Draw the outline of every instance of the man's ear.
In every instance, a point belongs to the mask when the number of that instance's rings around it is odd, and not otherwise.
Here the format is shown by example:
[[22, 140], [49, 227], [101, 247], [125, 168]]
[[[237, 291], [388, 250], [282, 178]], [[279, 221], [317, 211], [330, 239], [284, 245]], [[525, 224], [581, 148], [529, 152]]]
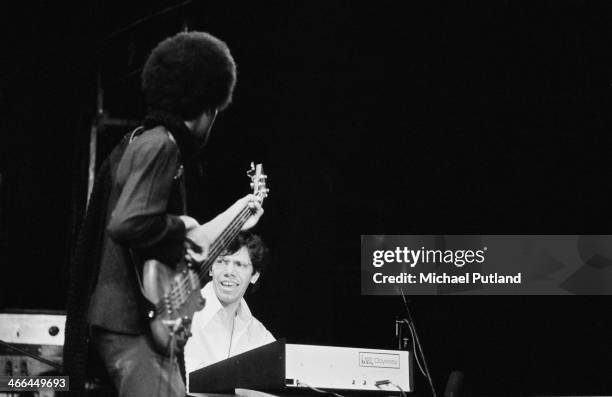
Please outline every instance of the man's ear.
[[250, 283], [253, 284], [255, 284], [257, 281], [260, 275], [260, 273], [259, 272], [255, 272], [251, 277]]

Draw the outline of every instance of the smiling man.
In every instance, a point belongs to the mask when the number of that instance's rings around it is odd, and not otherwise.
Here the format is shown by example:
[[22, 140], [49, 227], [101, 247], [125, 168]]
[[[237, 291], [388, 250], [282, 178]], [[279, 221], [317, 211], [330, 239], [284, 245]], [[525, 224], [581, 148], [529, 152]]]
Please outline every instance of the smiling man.
[[260, 237], [243, 231], [231, 245], [226, 252], [215, 261], [209, 274], [212, 280], [202, 288], [202, 295], [206, 300], [205, 308], [194, 315], [191, 328], [192, 336], [187, 342], [184, 353], [185, 367], [187, 378], [189, 373], [227, 358], [275, 341], [271, 333], [252, 315], [246, 302], [243, 297], [250, 285], [252, 289], [261, 276], [266, 261], [267, 250]]

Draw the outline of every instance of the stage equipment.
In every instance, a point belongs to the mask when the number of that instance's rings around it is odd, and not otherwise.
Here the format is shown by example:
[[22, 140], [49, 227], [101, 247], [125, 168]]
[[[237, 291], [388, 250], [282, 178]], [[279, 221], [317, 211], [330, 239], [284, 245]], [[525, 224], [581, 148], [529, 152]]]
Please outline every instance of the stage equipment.
[[51, 371], [57, 371], [61, 368], [65, 323], [65, 315], [60, 312], [32, 313], [27, 312], [19, 313], [0, 313], [0, 376], [36, 376]]
[[377, 393], [400, 393], [413, 391], [411, 352], [403, 351], [309, 345], [286, 344], [284, 340], [280, 340], [200, 369], [189, 374], [190, 392], [205, 393], [234, 392], [235, 388], [274, 391], [308, 389], [318, 389], [355, 391]]

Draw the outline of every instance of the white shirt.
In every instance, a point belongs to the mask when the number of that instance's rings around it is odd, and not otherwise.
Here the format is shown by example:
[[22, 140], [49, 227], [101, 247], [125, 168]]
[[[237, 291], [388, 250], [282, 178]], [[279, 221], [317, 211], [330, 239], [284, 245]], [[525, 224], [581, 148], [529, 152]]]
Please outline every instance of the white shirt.
[[229, 322], [228, 316], [221, 303], [215, 294], [213, 285], [211, 281], [202, 288], [201, 293], [206, 300], [204, 309], [194, 314], [191, 329], [192, 335], [188, 340], [184, 349], [184, 356], [188, 393], [189, 391], [189, 373], [230, 357], [275, 341], [275, 339], [265, 326], [252, 315], [246, 301], [242, 298], [234, 318], [233, 331], [227, 326]]

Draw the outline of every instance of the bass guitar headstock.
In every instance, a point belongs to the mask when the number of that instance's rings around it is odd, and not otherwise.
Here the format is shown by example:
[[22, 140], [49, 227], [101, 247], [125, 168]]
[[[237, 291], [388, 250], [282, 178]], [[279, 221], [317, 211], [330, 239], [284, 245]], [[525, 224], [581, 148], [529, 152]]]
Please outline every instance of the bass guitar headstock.
[[267, 176], [263, 172], [263, 167], [261, 163], [256, 165], [251, 161], [251, 167], [247, 174], [251, 180], [250, 186], [253, 190], [252, 193], [258, 197], [261, 203], [263, 203], [263, 200], [267, 197], [269, 193], [269, 189], [266, 185]]

